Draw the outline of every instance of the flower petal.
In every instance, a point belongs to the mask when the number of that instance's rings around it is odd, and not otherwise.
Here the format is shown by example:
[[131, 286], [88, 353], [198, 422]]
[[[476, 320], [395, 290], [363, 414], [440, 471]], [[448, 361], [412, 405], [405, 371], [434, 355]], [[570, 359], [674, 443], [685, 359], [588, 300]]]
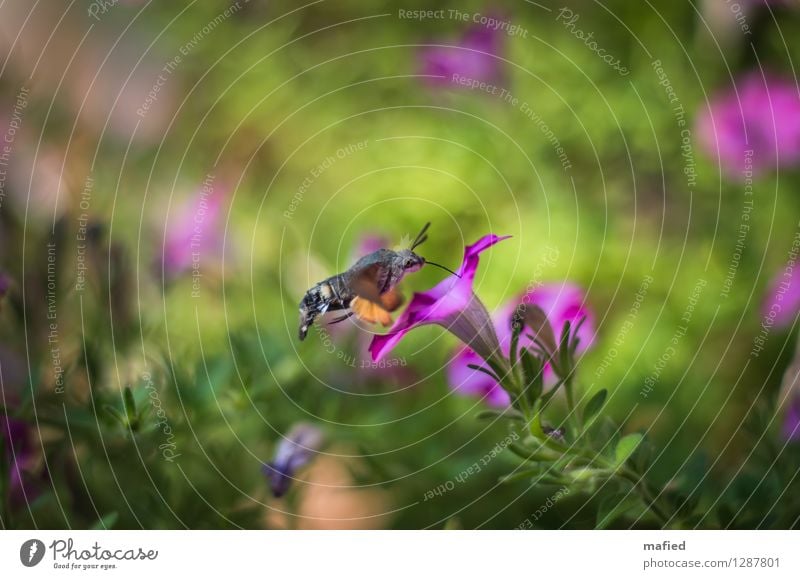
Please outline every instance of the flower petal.
[[[451, 331], [455, 330], [460, 332], [468, 330], [469, 326], [476, 326], [475, 330], [488, 329], [494, 334], [493, 325], [478, 322], [478, 306], [475, 302], [481, 303], [474, 296], [472, 287], [479, 260], [479, 255], [488, 248], [510, 236], [501, 237], [491, 234], [481, 238], [475, 243], [465, 248], [463, 260], [458, 272], [460, 277], [451, 275], [429, 290], [414, 294], [408, 306], [395, 322], [388, 333], [374, 336], [369, 348], [373, 360], [379, 360], [399, 343], [408, 331], [420, 325], [435, 324], [441, 325]], [[469, 344], [476, 338], [480, 338], [472, 346], [483, 353], [486, 349], [487, 340], [492, 340], [487, 336], [471, 336], [471, 340], [464, 342]], [[460, 315], [464, 312], [472, 313], [466, 318]], [[463, 342], [464, 336], [458, 336]]]

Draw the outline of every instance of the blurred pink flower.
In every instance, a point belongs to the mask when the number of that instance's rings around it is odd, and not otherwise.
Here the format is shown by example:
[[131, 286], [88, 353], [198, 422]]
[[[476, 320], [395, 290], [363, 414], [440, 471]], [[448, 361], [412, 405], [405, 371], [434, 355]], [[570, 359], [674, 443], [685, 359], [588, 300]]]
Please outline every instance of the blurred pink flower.
[[785, 440], [790, 441], [796, 441], [800, 440], [800, 395], [795, 394], [788, 403], [785, 409], [782, 427], [782, 433]]
[[377, 234], [367, 234], [360, 237], [354, 249], [352, 259], [353, 262], [360, 258], [376, 251], [390, 246], [390, 241], [384, 236]]
[[46, 478], [46, 473], [38, 468], [38, 461], [34, 453], [33, 430], [29, 424], [23, 421], [5, 416], [0, 416], [0, 443], [5, 446], [4, 452], [7, 463], [9, 497], [14, 505], [30, 504], [41, 492], [41, 482]]
[[172, 219], [168, 218], [166, 223], [161, 254], [161, 264], [166, 278], [173, 278], [199, 266], [201, 262], [222, 257], [224, 248], [225, 203], [227, 196], [227, 188], [216, 183], [212, 178], [208, 178], [192, 198], [183, 203]]
[[445, 46], [429, 46], [422, 49], [419, 56], [420, 62], [420, 74], [426, 75], [425, 81], [430, 84], [441, 86], [445, 85], [462, 86], [455, 77], [497, 84], [502, 81], [502, 61], [499, 57], [503, 54], [503, 35], [500, 31], [491, 29], [482, 25], [475, 25], [466, 30], [458, 43]]
[[788, 327], [793, 323], [800, 308], [800, 278], [796, 274], [797, 268], [786, 266], [773, 279], [768, 287], [762, 307], [762, 316], [771, 318], [776, 327]]
[[[580, 340], [577, 352], [582, 353], [592, 345], [594, 338], [594, 326], [593, 315], [588, 306], [584, 293], [577, 285], [569, 283], [543, 285], [506, 304], [493, 317], [502, 352], [507, 356], [510, 350], [512, 315], [519, 304], [538, 306], [544, 311], [558, 339], [566, 322], [570, 322], [573, 328], [581, 319], [586, 318], [577, 334]], [[480, 359], [469, 347], [462, 347], [452, 356], [447, 368], [448, 381], [455, 392], [465, 395], [482, 397], [491, 406], [507, 406], [510, 402], [509, 395], [488, 374], [467, 367], [471, 365], [480, 365]], [[527, 336], [528, 332], [523, 332], [520, 338], [520, 346], [533, 345], [531, 340]], [[552, 382], [554, 378], [552, 370], [548, 364], [544, 371], [545, 380]]]
[[750, 166], [755, 174], [776, 166], [791, 166], [800, 162], [800, 92], [793, 81], [768, 75], [764, 79], [759, 72], [751, 72], [735, 84], [735, 89], [719, 95], [712, 100], [709, 108], [701, 111], [697, 120], [697, 128], [701, 144], [709, 155], [718, 159], [724, 171], [729, 175], [744, 178], [743, 172]]
[[793, 358], [783, 375], [778, 401], [778, 413], [781, 417], [781, 434], [783, 439], [791, 442], [800, 441], [800, 340], [795, 345]]

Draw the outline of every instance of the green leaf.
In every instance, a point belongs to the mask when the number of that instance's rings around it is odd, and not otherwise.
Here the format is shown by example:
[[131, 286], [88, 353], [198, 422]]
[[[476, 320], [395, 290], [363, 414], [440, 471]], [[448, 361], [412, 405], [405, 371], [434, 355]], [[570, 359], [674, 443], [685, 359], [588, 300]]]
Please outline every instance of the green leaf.
[[507, 448], [514, 454], [527, 461], [538, 462], [551, 462], [559, 457], [558, 456], [548, 449], [541, 445], [537, 448], [533, 449], [517, 443], [512, 443]]
[[504, 410], [495, 410], [489, 409], [478, 412], [475, 416], [476, 419], [481, 420], [494, 420], [500, 418], [506, 418], [516, 420], [524, 420], [524, 416], [519, 412], [511, 408], [507, 408]]
[[139, 416], [137, 411], [133, 393], [130, 387], [126, 386], [123, 393], [123, 401], [128, 424], [133, 431], [137, 430], [139, 425]]
[[520, 352], [525, 380], [524, 395], [526, 395], [530, 406], [534, 404], [542, 394], [544, 385], [543, 378], [543, 363], [526, 349], [522, 349]]
[[126, 386], [123, 393], [123, 401], [125, 410], [127, 415], [129, 419], [136, 416], [136, 407], [134, 397], [132, 391], [130, 387]]
[[580, 330], [587, 318], [586, 316], [582, 316], [575, 326], [572, 331], [572, 339], [570, 345], [570, 354], [574, 357], [577, 351], [578, 346], [580, 342], [578, 335]]
[[544, 409], [552, 399], [555, 395], [558, 390], [565, 382], [563, 379], [559, 379], [557, 383], [550, 388], [547, 393], [544, 394], [541, 399], [541, 407]]
[[91, 526], [91, 530], [101, 530], [112, 529], [117, 521], [119, 516], [117, 511], [113, 511], [104, 516]]
[[523, 314], [521, 308], [522, 306], [518, 306], [513, 313], [511, 321], [512, 331], [509, 354], [509, 358], [512, 368], [516, 367], [518, 344], [520, 335], [524, 327], [524, 323]]
[[530, 433], [537, 439], [542, 440], [546, 440], [548, 437], [544, 431], [541, 421], [541, 412], [536, 412], [533, 418], [528, 425]]
[[584, 423], [588, 424], [601, 410], [607, 398], [607, 389], [602, 389], [593, 396], [587, 403], [584, 409], [583, 417]]
[[467, 367], [473, 370], [479, 371], [490, 376], [494, 380], [499, 384], [500, 380], [498, 376], [491, 370], [485, 367], [472, 364], [468, 364]]
[[602, 501], [598, 509], [597, 518], [595, 529], [604, 529], [613, 524], [615, 520], [628, 513], [633, 511], [637, 516], [642, 513], [643, 507], [639, 498], [635, 493], [629, 492], [623, 492], [613, 495]]
[[122, 414], [118, 409], [110, 405], [107, 404], [103, 406], [104, 411], [117, 421], [120, 425], [125, 426], [127, 423], [124, 416]]
[[560, 378], [565, 378], [571, 370], [571, 359], [569, 345], [571, 325], [569, 321], [565, 321], [560, 339], [560, 342], [558, 356], [559, 361], [557, 369], [554, 365], [554, 370], [558, 370]]
[[615, 462], [617, 467], [621, 467], [631, 456], [642, 441], [643, 437], [640, 433], [632, 433], [622, 438], [618, 443], [615, 450]]
[[516, 472], [501, 476], [498, 480], [501, 484], [505, 484], [515, 482], [522, 480], [526, 480], [540, 476], [542, 473], [540, 468], [536, 467], [532, 468], [527, 468], [516, 471]]

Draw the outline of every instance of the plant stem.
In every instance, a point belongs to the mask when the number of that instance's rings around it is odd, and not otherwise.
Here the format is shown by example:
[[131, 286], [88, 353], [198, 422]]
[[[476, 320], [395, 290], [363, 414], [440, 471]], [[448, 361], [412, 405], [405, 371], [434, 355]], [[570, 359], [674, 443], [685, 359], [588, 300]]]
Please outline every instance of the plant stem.
[[657, 499], [651, 492], [645, 480], [628, 469], [622, 469], [620, 472], [621, 476], [633, 484], [634, 489], [639, 494], [646, 506], [662, 523], [662, 527], [666, 528], [669, 522], [672, 518], [665, 513], [657, 503]]

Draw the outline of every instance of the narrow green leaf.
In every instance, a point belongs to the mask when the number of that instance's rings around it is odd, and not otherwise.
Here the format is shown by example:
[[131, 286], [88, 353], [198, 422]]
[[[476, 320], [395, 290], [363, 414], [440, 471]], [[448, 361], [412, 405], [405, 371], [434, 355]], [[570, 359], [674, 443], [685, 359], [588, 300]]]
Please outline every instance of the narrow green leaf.
[[125, 418], [120, 411], [116, 408], [107, 404], [103, 406], [104, 411], [108, 413], [114, 419], [120, 423], [118, 424], [125, 426], [126, 422]]
[[541, 469], [537, 467], [531, 468], [522, 469], [512, 473], [499, 477], [499, 483], [505, 484], [537, 477], [541, 475]]
[[571, 323], [567, 320], [564, 324], [560, 340], [558, 355], [559, 362], [558, 365], [558, 369], [561, 374], [560, 377], [564, 378], [571, 370], [571, 365], [570, 361], [571, 359], [569, 347]]
[[570, 354], [574, 356], [577, 350], [580, 340], [578, 334], [580, 330], [587, 318], [587, 316], [582, 316], [575, 326], [572, 331], [572, 337], [570, 345]]
[[607, 389], [602, 389], [593, 396], [587, 403], [584, 409], [583, 417], [584, 423], [588, 424], [601, 410], [607, 398]]
[[541, 421], [541, 413], [537, 412], [534, 417], [530, 422], [528, 426], [530, 432], [535, 438], [540, 440], [544, 440], [548, 438], [542, 426]]
[[473, 370], [479, 371], [490, 376], [494, 380], [500, 384], [500, 378], [491, 370], [485, 367], [472, 364], [468, 364], [467, 367]]
[[123, 401], [126, 414], [129, 419], [133, 419], [136, 415], [136, 407], [134, 397], [132, 391], [130, 387], [126, 386], [123, 393]]
[[521, 333], [524, 327], [524, 323], [523, 314], [521, 308], [522, 306], [518, 306], [513, 313], [511, 321], [512, 331], [509, 354], [509, 358], [513, 370], [516, 366], [518, 353], [518, 344]]
[[565, 382], [563, 379], [560, 379], [554, 386], [550, 388], [550, 390], [541, 397], [541, 405], [544, 409], [550, 401], [554, 396], [558, 390]]
[[481, 420], [494, 420], [500, 418], [505, 418], [515, 420], [524, 420], [524, 416], [519, 412], [511, 408], [507, 408], [504, 410], [485, 410], [478, 412], [475, 416], [476, 419]]
[[512, 443], [507, 447], [511, 452], [519, 457], [524, 459], [527, 461], [549, 461], [553, 459], [551, 457], [547, 457], [538, 450], [531, 449], [518, 443]]
[[543, 378], [543, 365], [541, 361], [533, 356], [527, 349], [522, 349], [520, 352], [525, 380], [525, 387], [524, 392], [531, 407], [542, 394], [544, 385]]

